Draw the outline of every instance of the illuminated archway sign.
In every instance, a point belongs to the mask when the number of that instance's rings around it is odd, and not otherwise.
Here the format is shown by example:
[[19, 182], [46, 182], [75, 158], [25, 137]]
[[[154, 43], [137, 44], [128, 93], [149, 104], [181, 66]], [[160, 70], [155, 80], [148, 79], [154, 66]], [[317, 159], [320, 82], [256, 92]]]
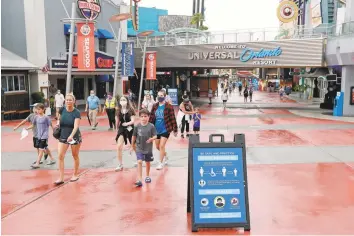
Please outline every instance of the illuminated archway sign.
[[79, 0], [77, 1], [78, 9], [79, 9], [82, 16], [86, 19], [91, 21], [96, 19], [99, 15], [101, 11], [101, 7], [100, 0]]

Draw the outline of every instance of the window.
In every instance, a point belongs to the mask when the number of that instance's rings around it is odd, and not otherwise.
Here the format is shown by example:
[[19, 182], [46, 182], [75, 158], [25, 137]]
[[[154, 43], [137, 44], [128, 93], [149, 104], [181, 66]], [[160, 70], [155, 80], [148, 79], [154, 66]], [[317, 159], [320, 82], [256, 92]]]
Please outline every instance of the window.
[[[65, 38], [66, 36], [66, 51], [69, 52], [70, 40], [70, 35], [66, 35]], [[74, 37], [74, 45], [73, 49], [75, 52], [75, 49], [76, 37]]]
[[26, 90], [26, 84], [25, 75], [17, 74], [13, 74], [15, 75], [5, 75], [1, 76], [1, 83], [2, 89], [6, 92], [27, 91]]
[[106, 39], [99, 39], [99, 51], [104, 52], [106, 52]]

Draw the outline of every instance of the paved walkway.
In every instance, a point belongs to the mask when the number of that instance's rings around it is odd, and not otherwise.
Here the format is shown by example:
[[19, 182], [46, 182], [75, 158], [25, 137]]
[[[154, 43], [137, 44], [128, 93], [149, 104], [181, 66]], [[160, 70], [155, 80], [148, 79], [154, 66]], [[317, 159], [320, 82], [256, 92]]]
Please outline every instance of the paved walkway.
[[[44, 166], [37, 170], [30, 170], [30, 163], [36, 158], [30, 137], [20, 141], [20, 131], [12, 132], [13, 122], [5, 122], [2, 127], [2, 233], [14, 235], [23, 234], [45, 235], [62, 234], [107, 234], [111, 235], [130, 234], [191, 235], [190, 215], [186, 213], [187, 163], [188, 140], [177, 137], [171, 137], [167, 145], [168, 154], [170, 159], [169, 166], [162, 171], [152, 170], [152, 183], [137, 190], [133, 185], [135, 178], [134, 158], [126, 149], [123, 156], [126, 169], [121, 174], [113, 171], [117, 164], [114, 139], [115, 133], [108, 130], [107, 119], [101, 118], [98, 130], [91, 131], [84, 117], [81, 123], [83, 138], [81, 157], [81, 175], [79, 181], [54, 188], [53, 183], [57, 177], [56, 166]], [[311, 107], [291, 101], [280, 101], [278, 97], [268, 93], [255, 93], [255, 105], [259, 107], [240, 107], [239, 95], [235, 95], [225, 112], [217, 100], [210, 106], [198, 100], [203, 115], [201, 141], [207, 142], [209, 134], [220, 133], [225, 135], [226, 140], [231, 140], [234, 133], [244, 133], [246, 137], [248, 168], [250, 210], [252, 234], [352, 234], [354, 230], [352, 221], [354, 214], [354, 123], [347, 121], [304, 117], [294, 113], [294, 110], [313, 111]], [[236, 234], [236, 229], [219, 230], [200, 230], [199, 234]], [[70, 178], [73, 162], [69, 152], [66, 159], [67, 181]], [[56, 142], [52, 137], [48, 143], [56, 156]]]

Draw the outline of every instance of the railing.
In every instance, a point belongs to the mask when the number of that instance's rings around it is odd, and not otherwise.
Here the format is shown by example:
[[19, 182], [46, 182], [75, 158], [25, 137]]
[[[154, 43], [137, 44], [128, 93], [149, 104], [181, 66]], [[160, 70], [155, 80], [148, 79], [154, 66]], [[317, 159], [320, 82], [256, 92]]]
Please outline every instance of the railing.
[[[297, 26], [297, 27], [288, 29], [284, 28], [274, 28], [254, 29], [240, 30], [224, 32], [211, 32], [189, 33], [167, 34], [163, 36], [151, 36], [147, 38], [148, 42], [146, 46], [151, 47], [168, 46], [187, 45], [210, 44], [233, 43], [238, 43], [262, 41], [267, 41], [291, 39], [327, 38], [343, 36], [344, 35], [350, 35], [354, 34], [354, 21], [350, 22], [337, 25], [324, 25], [314, 28], [306, 28], [303, 26]], [[146, 39], [145, 37], [139, 38], [140, 43], [144, 43]], [[135, 37], [135, 48], [140, 48]]]

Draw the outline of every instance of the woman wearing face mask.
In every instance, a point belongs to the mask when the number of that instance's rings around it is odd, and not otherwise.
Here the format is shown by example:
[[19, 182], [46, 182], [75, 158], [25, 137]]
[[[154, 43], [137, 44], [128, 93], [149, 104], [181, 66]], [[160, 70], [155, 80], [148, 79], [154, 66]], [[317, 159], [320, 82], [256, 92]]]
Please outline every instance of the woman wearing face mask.
[[150, 113], [152, 109], [152, 108], [154, 104], [154, 103], [153, 99], [152, 99], [150, 94], [147, 94], [144, 99], [143, 103], [142, 104], [142, 108], [144, 108], [148, 110]]
[[186, 127], [187, 138], [188, 136], [189, 138], [189, 122], [191, 119], [191, 115], [195, 114], [193, 106], [188, 97], [186, 98], [184, 98], [182, 103], [180, 104], [179, 108], [184, 114], [184, 115], [181, 122], [182, 126], [181, 127], [181, 138], [184, 138], [184, 128]]
[[158, 92], [157, 100], [158, 98], [158, 103], [155, 103], [152, 108], [149, 121], [150, 123], [154, 124], [157, 132], [157, 138], [155, 142], [157, 148], [160, 152], [160, 161], [157, 167], [158, 170], [161, 170], [167, 164], [167, 160], [165, 148], [168, 139], [170, 135], [170, 133], [174, 132], [174, 135], [177, 136], [177, 124], [174, 111], [173, 106], [165, 101], [166, 95], [165, 91], [162, 90]]
[[116, 123], [115, 118], [116, 108], [115, 110], [116, 104], [116, 98], [111, 95], [113, 94], [109, 92], [108, 94], [107, 92], [107, 97], [104, 105], [103, 112], [106, 111], [108, 117], [109, 125], [110, 126], [109, 130], [112, 130], [114, 126], [114, 129], [116, 129]]
[[117, 146], [117, 151], [118, 161], [119, 163], [116, 169], [116, 171], [121, 171], [123, 168], [122, 160], [123, 144], [127, 145], [129, 139], [129, 143], [131, 143], [132, 136], [133, 132], [135, 116], [135, 112], [130, 103], [128, 99], [129, 98], [122, 96], [120, 100], [118, 107], [116, 108], [117, 112], [117, 124], [118, 130], [116, 138]]

